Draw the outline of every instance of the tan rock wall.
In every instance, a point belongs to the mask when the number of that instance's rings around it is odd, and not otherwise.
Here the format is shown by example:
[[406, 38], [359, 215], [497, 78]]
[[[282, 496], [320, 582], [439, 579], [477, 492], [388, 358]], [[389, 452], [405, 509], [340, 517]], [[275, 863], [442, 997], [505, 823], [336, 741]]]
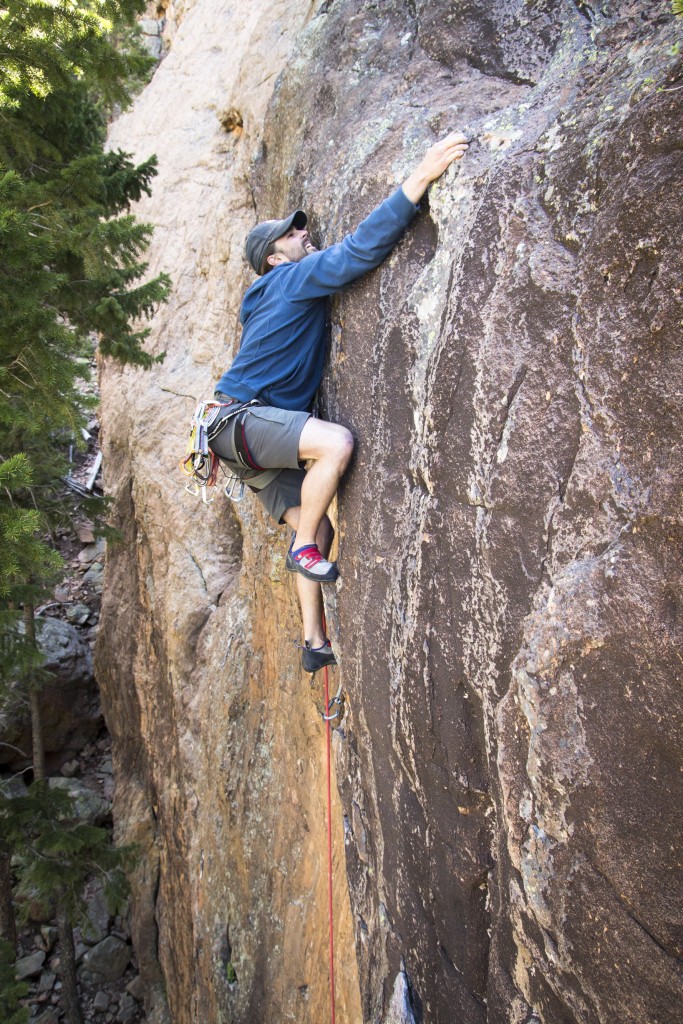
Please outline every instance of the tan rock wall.
[[[299, 639], [293, 584], [284, 571], [282, 544], [248, 500], [236, 511], [224, 497], [205, 510], [185, 491], [177, 468], [195, 401], [210, 395], [235, 346], [240, 297], [250, 278], [242, 261], [243, 240], [254, 218], [249, 164], [259, 146], [267, 100], [314, 6], [305, 2], [238, 4], [212, 1], [187, 6], [168, 53], [133, 109], [112, 128], [111, 143], [142, 158], [155, 151], [161, 168], [152, 195], [136, 212], [156, 225], [149, 269], [170, 272], [175, 293], [155, 320], [150, 347], [168, 352], [163, 365], [146, 373], [102, 367], [102, 409], [107, 491], [116, 499], [114, 518], [123, 538], [109, 549], [104, 620], [97, 664], [108, 722], [114, 736], [118, 835], [140, 844], [144, 857], [134, 879], [135, 938], [156, 1019], [164, 1020], [164, 988], [173, 1023], [244, 1020], [320, 1021], [328, 1009], [324, 730], [290, 640]], [[343, 861], [341, 811], [335, 809], [338, 1020], [359, 1020], [358, 984]], [[233, 107], [242, 113], [243, 132], [226, 133], [220, 118]], [[230, 988], [226, 974], [230, 961], [238, 981]]]

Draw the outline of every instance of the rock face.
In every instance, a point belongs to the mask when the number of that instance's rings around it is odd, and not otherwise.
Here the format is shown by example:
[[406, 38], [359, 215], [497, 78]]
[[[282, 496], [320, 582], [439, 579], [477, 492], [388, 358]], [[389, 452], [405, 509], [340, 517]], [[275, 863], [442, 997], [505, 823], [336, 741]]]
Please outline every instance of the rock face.
[[134, 937], [155, 1020], [165, 1019], [164, 985], [173, 1022], [321, 1021], [328, 1016], [322, 730], [289, 640], [299, 633], [294, 589], [283, 568], [287, 539], [250, 500], [198, 508], [174, 471], [194, 402], [209, 395], [236, 347], [240, 295], [252, 277], [240, 253], [253, 222], [303, 205], [323, 246], [340, 238], [404, 178], [427, 145], [451, 127], [465, 127], [473, 141], [466, 159], [431, 190], [416, 221], [387, 263], [334, 302], [323, 410], [358, 436], [357, 455], [336, 503], [341, 578], [327, 608], [341, 656], [348, 715], [334, 738], [341, 807], [334, 809], [339, 1021], [522, 1024], [674, 1024], [683, 993], [677, 844], [680, 831], [680, 549], [682, 75], [679, 25], [660, 3], [622, 4], [612, 15], [585, 4], [398, 2], [271, 0], [248, 6], [199, 0], [186, 6], [168, 55], [133, 109], [113, 128], [113, 145], [159, 157], [160, 175], [140, 214], [156, 225], [150, 264], [173, 274], [175, 296], [156, 317], [151, 342], [167, 359], [148, 374], [102, 368], [105, 476], [124, 541], [109, 552], [97, 666], [115, 746], [118, 830], [144, 850], [134, 881]]

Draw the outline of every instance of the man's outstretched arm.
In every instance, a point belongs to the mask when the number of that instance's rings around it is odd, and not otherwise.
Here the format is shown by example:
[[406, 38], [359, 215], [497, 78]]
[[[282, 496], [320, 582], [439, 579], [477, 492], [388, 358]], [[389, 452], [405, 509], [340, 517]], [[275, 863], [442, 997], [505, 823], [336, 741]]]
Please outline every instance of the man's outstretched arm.
[[463, 133], [456, 132], [430, 147], [416, 168], [399, 189], [364, 220], [353, 234], [348, 236], [340, 243], [305, 257], [290, 271], [286, 285], [287, 297], [295, 301], [321, 297], [338, 292], [360, 276], [379, 265], [387, 256], [417, 212], [417, 203], [431, 182], [440, 176], [453, 161], [462, 157], [467, 149], [467, 141]]

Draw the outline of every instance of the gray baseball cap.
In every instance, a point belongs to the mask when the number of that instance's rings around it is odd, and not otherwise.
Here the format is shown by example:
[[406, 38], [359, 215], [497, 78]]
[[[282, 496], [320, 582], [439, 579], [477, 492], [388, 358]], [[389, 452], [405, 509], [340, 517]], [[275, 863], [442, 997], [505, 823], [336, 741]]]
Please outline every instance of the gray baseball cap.
[[261, 275], [263, 262], [267, 248], [274, 241], [286, 234], [292, 226], [301, 229], [307, 224], [307, 216], [303, 211], [297, 210], [288, 217], [282, 220], [271, 220], [259, 223], [249, 234], [246, 243], [246, 255], [252, 267], [257, 274]]

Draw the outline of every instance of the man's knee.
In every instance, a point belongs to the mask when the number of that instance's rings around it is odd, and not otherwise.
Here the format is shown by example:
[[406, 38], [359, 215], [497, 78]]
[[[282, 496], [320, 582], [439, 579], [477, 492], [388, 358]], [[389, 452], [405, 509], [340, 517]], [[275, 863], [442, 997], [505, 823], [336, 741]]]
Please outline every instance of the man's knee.
[[347, 428], [341, 425], [310, 418], [304, 427], [299, 444], [299, 456], [301, 460], [314, 459], [332, 459], [341, 467], [342, 471], [346, 468], [353, 452], [354, 440], [353, 436]]
[[349, 462], [353, 453], [355, 441], [353, 436], [347, 428], [340, 427], [336, 447], [335, 453], [341, 465], [345, 469]]

